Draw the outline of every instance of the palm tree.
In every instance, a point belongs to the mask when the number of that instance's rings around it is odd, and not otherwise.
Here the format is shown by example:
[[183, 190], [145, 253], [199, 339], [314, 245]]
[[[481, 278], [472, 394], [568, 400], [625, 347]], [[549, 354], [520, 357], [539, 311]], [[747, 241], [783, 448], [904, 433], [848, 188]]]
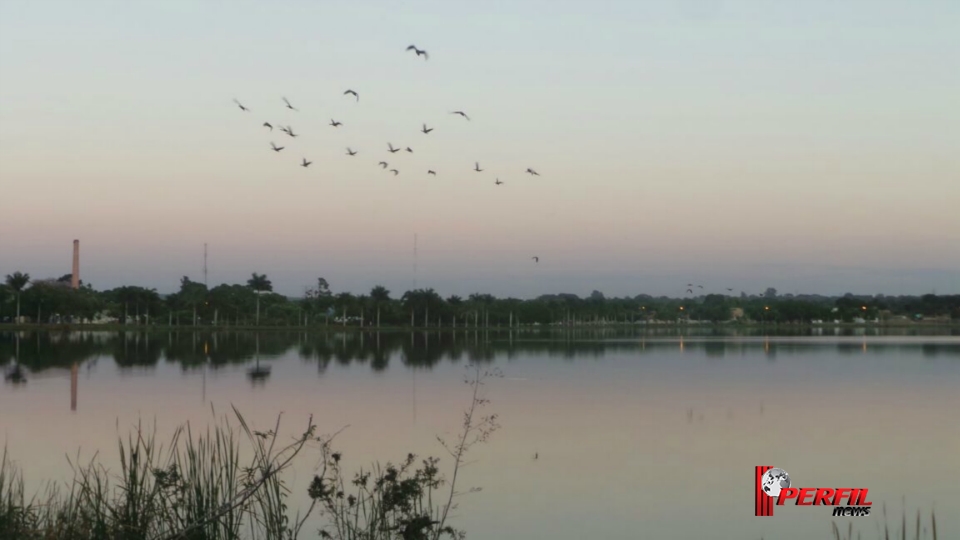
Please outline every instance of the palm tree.
[[20, 316], [20, 300], [21, 292], [26, 285], [30, 282], [30, 278], [29, 274], [22, 273], [18, 271], [6, 276], [6, 284], [15, 292], [17, 304], [16, 311], [16, 321], [19, 322]]
[[272, 284], [265, 274], [258, 274], [254, 272], [251, 279], [248, 280], [247, 285], [257, 293], [256, 300], [256, 325], [259, 325], [260, 303], [260, 294], [263, 292], [272, 291]]
[[380, 326], [380, 311], [381, 305], [390, 301], [390, 291], [383, 286], [377, 284], [371, 291], [369, 295], [376, 308], [376, 314], [377, 320], [376, 324], [378, 329]]
[[[456, 327], [456, 318], [460, 315], [463, 310], [463, 301], [461, 297], [456, 295], [453, 295], [446, 299], [447, 304], [451, 306], [453, 313], [452, 323], [453, 327]], [[464, 326], [466, 326], [466, 321], [464, 321]]]

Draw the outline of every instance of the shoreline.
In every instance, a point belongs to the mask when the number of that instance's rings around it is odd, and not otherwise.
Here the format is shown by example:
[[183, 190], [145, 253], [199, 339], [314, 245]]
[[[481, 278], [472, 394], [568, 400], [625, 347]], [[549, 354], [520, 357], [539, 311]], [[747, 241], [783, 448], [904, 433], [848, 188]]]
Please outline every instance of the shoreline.
[[878, 323], [771, 324], [757, 323], [705, 323], [687, 322], [683, 323], [669, 322], [646, 324], [615, 323], [595, 324], [555, 325], [485, 326], [366, 326], [333, 324], [273, 326], [235, 325], [187, 325], [81, 324], [60, 323], [28, 324], [0, 324], [0, 332], [45, 331], [159, 332], [182, 331], [207, 332], [216, 331], [234, 331], [303, 332], [318, 333], [341, 332], [387, 332], [440, 331], [449, 332], [465, 330], [474, 331], [523, 331], [603, 329], [761, 329], [787, 330], [836, 329], [941, 329], [960, 328], [959, 321], [915, 322], [910, 321]]

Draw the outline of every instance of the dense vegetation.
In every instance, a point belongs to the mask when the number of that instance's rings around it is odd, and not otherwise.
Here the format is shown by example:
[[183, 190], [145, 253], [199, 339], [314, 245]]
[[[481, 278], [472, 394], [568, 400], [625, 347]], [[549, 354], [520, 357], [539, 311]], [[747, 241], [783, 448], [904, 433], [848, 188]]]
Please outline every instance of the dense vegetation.
[[[194, 431], [188, 423], [175, 431], [168, 445], [161, 445], [153, 433], [138, 425], [127, 438], [118, 440], [119, 468], [107, 468], [96, 455], [90, 462], [71, 461], [75, 477], [68, 483], [52, 482], [37, 496], [27, 494], [21, 470], [0, 450], [0, 539], [37, 540], [292, 540], [317, 537], [341, 540], [416, 540], [463, 539], [466, 533], [451, 526], [459, 470], [473, 446], [487, 441], [498, 428], [497, 414], [481, 415], [488, 402], [481, 391], [486, 378], [503, 376], [496, 370], [483, 371], [475, 365], [464, 381], [470, 388], [471, 401], [463, 413], [461, 429], [452, 440], [437, 437], [447, 456], [449, 479], [442, 472], [440, 458], [420, 459], [409, 453], [399, 462], [350, 471], [345, 456], [331, 447], [335, 436], [318, 436], [311, 416], [305, 428], [289, 440], [282, 434], [279, 416], [272, 429], [260, 431], [250, 426], [234, 407], [235, 420], [217, 419], [211, 427]], [[320, 453], [312, 479], [303, 490], [292, 491], [286, 483], [286, 471], [310, 452]]]
[[55, 280], [31, 280], [29, 274], [11, 273], [0, 287], [0, 321], [23, 320], [42, 323], [102, 321], [106, 319], [125, 324], [154, 325], [249, 326], [313, 326], [330, 324], [376, 326], [510, 326], [534, 324], [576, 324], [697, 321], [712, 322], [807, 323], [815, 320], [853, 322], [859, 318], [867, 320], [918, 319], [960, 320], [960, 295], [886, 296], [861, 296], [779, 295], [771, 287], [762, 295], [735, 295], [707, 294], [685, 298], [655, 297], [641, 294], [633, 297], [607, 298], [597, 290], [585, 299], [573, 294], [544, 295], [534, 299], [498, 298], [488, 294], [442, 297], [432, 289], [409, 290], [396, 299], [382, 286], [374, 286], [368, 294], [334, 293], [323, 277], [300, 298], [292, 299], [274, 292], [268, 276], [254, 273], [246, 284], [222, 284], [211, 288], [183, 276], [178, 292], [162, 296], [156, 290], [138, 286], [124, 286], [101, 292], [87, 285], [71, 290], [69, 274]]

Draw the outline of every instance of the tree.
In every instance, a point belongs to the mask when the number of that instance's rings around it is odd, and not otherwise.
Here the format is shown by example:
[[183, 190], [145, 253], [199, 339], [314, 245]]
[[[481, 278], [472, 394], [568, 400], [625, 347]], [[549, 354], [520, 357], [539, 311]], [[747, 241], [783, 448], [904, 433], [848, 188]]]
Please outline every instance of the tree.
[[369, 295], [376, 309], [376, 320], [377, 328], [380, 328], [380, 310], [382, 305], [390, 301], [390, 291], [383, 286], [377, 285], [371, 289], [370, 295]]
[[708, 294], [704, 299], [703, 303], [699, 306], [696, 312], [702, 319], [714, 322], [723, 322], [731, 319], [730, 311], [730, 307], [725, 296], [718, 294]]
[[328, 283], [324, 278], [320, 277], [317, 280], [317, 287], [306, 289], [305, 296], [305, 306], [309, 307], [308, 311], [315, 311], [327, 315], [328, 309], [333, 305], [333, 296]]
[[208, 293], [207, 287], [202, 283], [192, 281], [186, 275], [181, 280], [181, 288], [177, 295], [176, 300], [192, 308], [193, 325], [196, 325], [197, 315], [197, 306], [206, 302]]
[[328, 297], [333, 296], [329, 286], [328, 282], [323, 277], [319, 277], [316, 292], [317, 296], [322, 297]]
[[17, 307], [16, 310], [16, 322], [19, 322], [20, 316], [20, 299], [21, 293], [25, 286], [30, 282], [30, 274], [22, 273], [18, 271], [6, 276], [6, 283], [14, 292], [16, 296]]
[[272, 291], [272, 284], [265, 274], [257, 274], [255, 271], [247, 282], [247, 285], [257, 293], [256, 304], [256, 324], [259, 325], [260, 311], [260, 293], [265, 292]]
[[766, 289], [765, 293], [763, 294], [764, 298], [771, 299], [776, 298], [777, 294], [777, 290], [771, 287]]

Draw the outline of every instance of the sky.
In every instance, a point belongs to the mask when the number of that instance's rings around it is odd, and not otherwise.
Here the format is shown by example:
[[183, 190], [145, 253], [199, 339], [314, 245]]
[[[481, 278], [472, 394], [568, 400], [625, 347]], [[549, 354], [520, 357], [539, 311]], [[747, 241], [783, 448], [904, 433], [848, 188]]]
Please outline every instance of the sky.
[[[279, 293], [296, 296], [323, 275], [335, 291], [365, 292], [380, 283], [398, 295], [413, 287], [433, 287], [443, 295], [482, 292], [526, 298], [552, 292], [683, 295], [688, 282], [703, 283], [708, 293], [726, 290], [874, 294], [960, 293], [960, 3], [952, 1], [541, 1], [147, 1], [0, 0], [0, 275], [22, 270], [39, 279], [70, 273], [73, 238], [81, 241], [81, 278], [100, 290], [130, 283], [173, 293], [184, 275], [201, 282], [206, 242], [209, 284], [244, 282], [252, 272], [266, 273]], [[297, 139], [261, 126], [292, 125]], [[428, 51], [429, 61], [404, 50], [410, 43]], [[415, 152], [387, 153], [388, 142]], [[376, 166], [382, 159], [400, 172], [395, 175]], [[449, 113], [463, 109], [470, 121]], [[285, 109], [284, 96], [299, 110]]]

